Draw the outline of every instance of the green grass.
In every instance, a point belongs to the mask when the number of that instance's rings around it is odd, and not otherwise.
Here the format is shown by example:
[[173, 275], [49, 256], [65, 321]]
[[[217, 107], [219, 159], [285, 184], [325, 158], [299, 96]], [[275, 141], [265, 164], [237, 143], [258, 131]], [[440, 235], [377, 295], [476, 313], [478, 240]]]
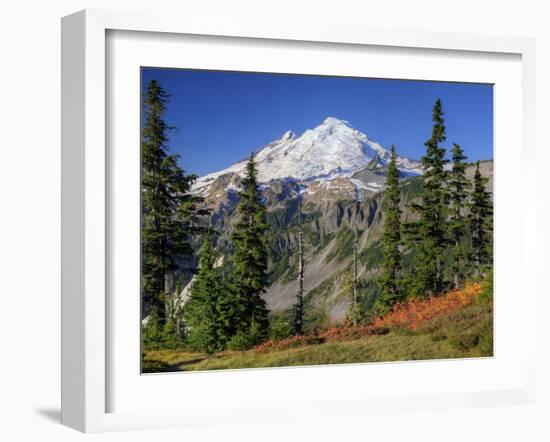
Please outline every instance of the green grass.
[[264, 353], [257, 352], [253, 350], [236, 352], [227, 351], [222, 353], [211, 355], [174, 350], [152, 350], [144, 352], [143, 365], [144, 372], [203, 370], [316, 365], [328, 364], [418, 360], [475, 357], [488, 357], [493, 355], [493, 339], [492, 302], [480, 302], [435, 319], [415, 331], [399, 328], [391, 329], [388, 334], [370, 336], [347, 342], [332, 342]]

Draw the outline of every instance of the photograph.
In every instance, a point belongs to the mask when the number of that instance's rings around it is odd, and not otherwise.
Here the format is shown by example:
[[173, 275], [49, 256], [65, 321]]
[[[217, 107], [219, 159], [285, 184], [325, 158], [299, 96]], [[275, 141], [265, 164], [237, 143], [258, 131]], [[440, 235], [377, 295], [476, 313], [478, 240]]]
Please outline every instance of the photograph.
[[550, 155], [545, 126], [550, 117], [550, 28], [546, 2], [443, 2], [432, 0], [310, 2], [230, 0], [140, 2], [127, 0], [54, 1], [22, 0], [3, 3], [0, 29], [4, 69], [0, 69], [2, 89], [2, 241], [2, 351], [0, 442], [149, 442], [166, 439], [205, 442], [333, 442], [368, 438], [388, 442], [465, 442], [470, 439], [503, 442], [550, 442], [550, 334], [548, 282], [550, 239]]
[[154, 373], [493, 357], [493, 84], [297, 74], [141, 67], [140, 153], [141, 163], [141, 269], [140, 316], [141, 338], [141, 373]]

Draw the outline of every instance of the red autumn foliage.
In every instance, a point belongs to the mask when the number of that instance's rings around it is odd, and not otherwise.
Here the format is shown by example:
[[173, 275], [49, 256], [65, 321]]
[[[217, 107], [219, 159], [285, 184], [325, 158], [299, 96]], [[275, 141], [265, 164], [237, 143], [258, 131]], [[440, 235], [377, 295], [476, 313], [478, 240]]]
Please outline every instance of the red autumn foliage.
[[269, 340], [255, 347], [256, 352], [266, 352], [277, 351], [330, 342], [352, 341], [366, 336], [386, 334], [391, 327], [401, 327], [415, 330], [421, 325], [439, 315], [445, 314], [466, 306], [473, 302], [481, 292], [481, 283], [468, 283], [463, 289], [451, 291], [443, 296], [416, 299], [394, 305], [391, 311], [383, 317], [375, 318], [369, 325], [347, 326], [339, 326], [328, 329], [318, 334], [298, 336], [280, 340]]
[[255, 347], [255, 351], [260, 352], [267, 352], [283, 350], [304, 346], [318, 344], [325, 342], [324, 340], [317, 336], [305, 335], [300, 336], [295, 336], [288, 338], [280, 340], [276, 340], [270, 339]]
[[416, 299], [394, 305], [392, 311], [383, 317], [374, 319], [371, 324], [375, 327], [403, 327], [414, 330], [424, 323], [439, 315], [445, 314], [470, 304], [481, 292], [481, 283], [469, 283], [462, 289], [452, 291], [443, 296], [431, 297], [424, 299]]

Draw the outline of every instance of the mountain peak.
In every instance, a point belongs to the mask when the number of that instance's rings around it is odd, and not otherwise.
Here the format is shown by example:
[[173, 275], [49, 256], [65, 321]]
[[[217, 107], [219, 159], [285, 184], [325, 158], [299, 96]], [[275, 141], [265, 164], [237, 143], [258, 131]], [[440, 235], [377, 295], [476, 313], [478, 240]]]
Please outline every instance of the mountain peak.
[[[311, 182], [317, 180], [329, 180], [341, 176], [350, 176], [357, 171], [369, 165], [385, 165], [390, 157], [390, 152], [379, 144], [369, 138], [363, 133], [353, 128], [347, 121], [329, 116], [320, 125], [297, 136], [290, 130], [286, 132], [278, 139], [264, 146], [256, 151], [255, 159], [258, 170], [258, 180], [263, 183], [267, 183], [273, 180], [290, 179], [300, 182]], [[246, 161], [241, 161], [224, 170], [207, 175], [198, 179], [194, 185], [194, 189], [205, 188], [219, 176], [229, 173], [235, 173], [243, 177], [246, 169]], [[414, 174], [422, 173], [421, 165], [416, 161], [398, 157], [398, 167]]]
[[295, 134], [292, 130], [287, 130], [277, 141], [283, 142], [281, 141], [286, 141], [294, 139], [296, 135]]
[[325, 126], [333, 126], [342, 125], [350, 127], [349, 126], [349, 122], [345, 120], [341, 120], [337, 118], [331, 116], [327, 116], [320, 125]]

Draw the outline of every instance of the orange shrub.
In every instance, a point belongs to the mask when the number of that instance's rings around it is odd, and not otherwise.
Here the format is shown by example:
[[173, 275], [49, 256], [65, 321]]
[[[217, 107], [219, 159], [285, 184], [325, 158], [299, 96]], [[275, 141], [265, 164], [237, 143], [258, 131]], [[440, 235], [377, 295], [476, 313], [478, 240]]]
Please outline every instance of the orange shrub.
[[334, 327], [313, 335], [294, 336], [286, 339], [278, 340], [268, 340], [253, 349], [259, 353], [283, 350], [328, 342], [335, 342], [350, 341], [367, 336], [384, 334], [388, 333], [390, 327], [403, 327], [414, 330], [421, 325], [439, 315], [446, 314], [472, 303], [481, 294], [481, 283], [469, 283], [462, 289], [452, 291], [442, 296], [411, 300], [404, 303], [395, 304], [390, 312], [383, 317], [375, 318], [369, 325], [347, 326]]
[[413, 330], [436, 316], [450, 312], [470, 304], [481, 292], [481, 283], [469, 283], [462, 289], [452, 291], [443, 296], [412, 300], [404, 303], [394, 305], [392, 311], [383, 317], [375, 318], [372, 322], [372, 326], [377, 328], [397, 326], [404, 327]]
[[300, 336], [295, 336], [288, 338], [280, 340], [276, 340], [270, 339], [255, 347], [254, 350], [261, 353], [263, 352], [278, 351], [303, 346], [323, 343], [325, 341], [323, 339], [317, 336], [305, 335]]
[[348, 341], [371, 335], [380, 334], [384, 334], [388, 331], [386, 327], [376, 327], [372, 325], [359, 325], [357, 326], [349, 326], [335, 327], [327, 330], [319, 334], [319, 337], [323, 338], [325, 342], [331, 342]]

